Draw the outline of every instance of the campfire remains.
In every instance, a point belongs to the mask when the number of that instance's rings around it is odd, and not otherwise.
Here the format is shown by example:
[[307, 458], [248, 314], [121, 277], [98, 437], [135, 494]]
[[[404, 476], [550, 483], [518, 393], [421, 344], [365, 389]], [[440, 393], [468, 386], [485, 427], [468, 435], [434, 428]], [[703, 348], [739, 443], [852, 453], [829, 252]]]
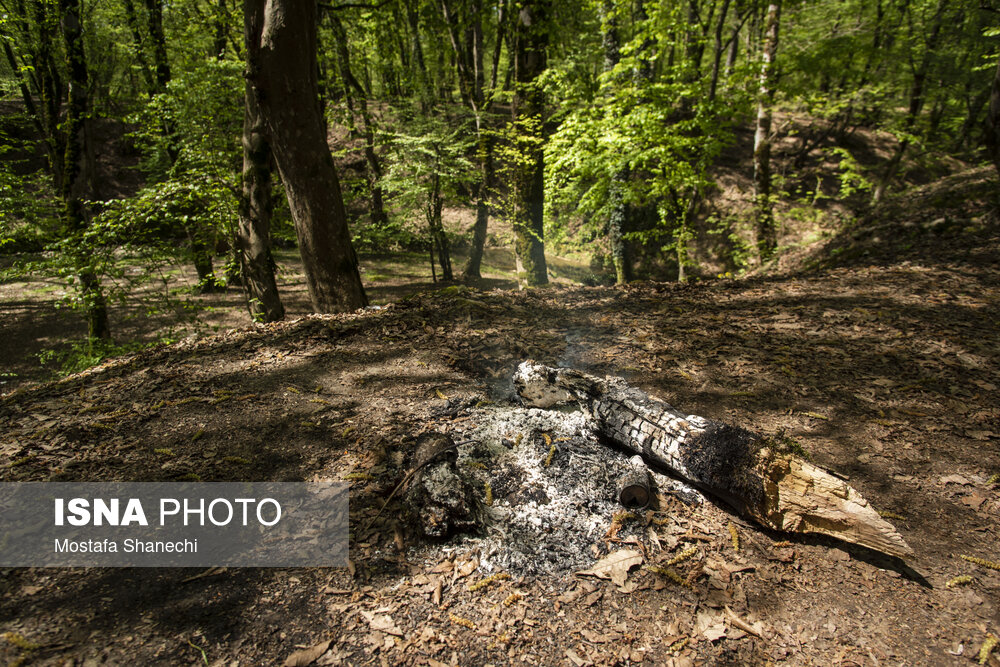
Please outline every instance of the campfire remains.
[[[555, 369], [525, 361], [516, 371], [513, 384], [523, 404], [465, 405], [456, 416], [450, 434], [431, 432], [421, 437], [413, 469], [401, 485], [415, 523], [427, 538], [453, 538], [445, 549], [475, 549], [485, 570], [530, 573], [560, 573], [591, 565], [598, 554], [595, 545], [608, 541], [637, 544], [649, 537], [640, 511], [649, 504], [663, 513], [665, 496], [677, 498], [669, 506], [703, 502], [702, 491], [721, 499], [749, 519], [769, 528], [792, 533], [820, 533], [896, 556], [907, 556], [911, 551], [896, 530], [878, 514], [857, 491], [838, 478], [787, 452], [766, 436], [696, 416], [686, 415], [615, 378], [600, 378], [569, 369]], [[682, 515], [669, 520], [684, 523]], [[659, 534], [658, 539], [677, 539]]]
[[684, 415], [666, 403], [629, 386], [621, 378], [600, 378], [569, 369], [556, 369], [526, 361], [518, 367], [513, 381], [523, 404], [546, 409], [577, 402], [589, 416], [594, 432], [655, 464], [661, 465], [703, 490], [726, 501], [744, 515], [769, 528], [792, 533], [820, 533], [898, 557], [913, 553], [891, 524], [884, 520], [854, 488], [827, 472], [791, 454], [780, 451], [778, 444], [766, 436], [694, 415]]

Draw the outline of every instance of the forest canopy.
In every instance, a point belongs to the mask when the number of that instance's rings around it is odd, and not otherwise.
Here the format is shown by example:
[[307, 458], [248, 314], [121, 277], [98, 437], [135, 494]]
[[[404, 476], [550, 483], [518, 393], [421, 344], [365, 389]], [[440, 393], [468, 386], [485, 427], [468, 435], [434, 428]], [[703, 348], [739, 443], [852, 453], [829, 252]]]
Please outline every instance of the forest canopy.
[[860, 218], [863, 211], [911, 183], [992, 157], [999, 100], [990, 100], [995, 66], [998, 9], [978, 0], [775, 0], [397, 0], [305, 3], [253, 0], [0, 0], [0, 252], [17, 258], [7, 271], [61, 276], [71, 288], [69, 302], [87, 313], [90, 338], [110, 338], [108, 311], [122, 292], [166, 266], [192, 265], [202, 293], [242, 284], [250, 313], [258, 321], [280, 320], [285, 312], [274, 275], [274, 247], [295, 245], [301, 255], [314, 311], [348, 311], [368, 303], [357, 262], [357, 252], [429, 252], [434, 281], [482, 279], [484, 247], [511, 245], [519, 286], [548, 283], [547, 254], [585, 255], [591, 283], [704, 278], [767, 269], [805, 235]]

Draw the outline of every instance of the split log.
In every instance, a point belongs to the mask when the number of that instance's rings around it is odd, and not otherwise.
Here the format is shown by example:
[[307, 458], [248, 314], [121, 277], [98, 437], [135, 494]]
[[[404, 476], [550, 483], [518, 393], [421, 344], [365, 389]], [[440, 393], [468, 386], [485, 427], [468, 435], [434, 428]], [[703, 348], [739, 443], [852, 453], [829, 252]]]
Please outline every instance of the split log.
[[913, 553], [892, 525], [880, 517], [859, 492], [835, 476], [781, 449], [780, 444], [761, 434], [694, 415], [685, 415], [668, 404], [628, 385], [622, 378], [600, 378], [569, 369], [555, 369], [528, 361], [521, 364], [514, 375], [514, 384], [523, 404], [544, 409], [577, 401], [592, 417], [597, 432], [622, 447], [664, 467], [703, 490], [727, 502], [744, 515], [769, 528], [792, 533], [819, 533], [902, 558]]
[[649, 471], [640, 455], [635, 455], [629, 462], [624, 473], [619, 480], [618, 493], [620, 503], [627, 508], [641, 509], [648, 505], [652, 497]]

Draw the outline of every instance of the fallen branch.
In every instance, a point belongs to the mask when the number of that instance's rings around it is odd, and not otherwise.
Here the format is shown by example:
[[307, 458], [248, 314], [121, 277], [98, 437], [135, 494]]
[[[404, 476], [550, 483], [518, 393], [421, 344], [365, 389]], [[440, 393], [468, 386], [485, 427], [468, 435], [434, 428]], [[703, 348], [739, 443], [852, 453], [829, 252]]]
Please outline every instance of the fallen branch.
[[526, 361], [515, 372], [514, 383], [521, 400], [528, 406], [547, 408], [576, 401], [590, 414], [599, 433], [649, 462], [659, 464], [706, 491], [722, 499], [748, 517], [769, 528], [792, 533], [820, 533], [901, 558], [913, 553], [893, 526], [880, 517], [859, 492], [835, 476], [781, 449], [766, 436], [694, 415], [684, 415], [665, 402], [655, 399], [617, 378], [600, 378], [569, 369], [557, 369]]

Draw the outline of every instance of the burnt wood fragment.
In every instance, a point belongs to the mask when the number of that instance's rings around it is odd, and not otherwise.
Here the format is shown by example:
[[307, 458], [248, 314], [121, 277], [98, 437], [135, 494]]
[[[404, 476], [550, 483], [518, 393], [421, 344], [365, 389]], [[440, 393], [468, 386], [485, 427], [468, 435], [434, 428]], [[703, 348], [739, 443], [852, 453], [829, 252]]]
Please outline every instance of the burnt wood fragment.
[[625, 470], [619, 481], [618, 488], [619, 502], [624, 506], [631, 509], [640, 509], [646, 507], [650, 502], [652, 494], [649, 471], [641, 456], [637, 455], [631, 458]]
[[526, 361], [515, 371], [514, 384], [523, 404], [544, 409], [576, 401], [589, 413], [599, 434], [650, 462], [664, 466], [680, 477], [723, 500], [748, 517], [769, 528], [792, 533], [820, 533], [901, 558], [913, 552], [891, 524], [884, 520], [860, 493], [840, 479], [802, 459], [782, 450], [778, 443], [761, 434], [694, 415], [687, 415], [614, 377], [601, 378], [570, 369], [557, 369]]
[[454, 533], [476, 530], [479, 510], [475, 490], [469, 480], [458, 472], [456, 445], [449, 435], [434, 432], [422, 435], [417, 444], [414, 473], [406, 492], [407, 504], [416, 516], [424, 536], [442, 538]]

